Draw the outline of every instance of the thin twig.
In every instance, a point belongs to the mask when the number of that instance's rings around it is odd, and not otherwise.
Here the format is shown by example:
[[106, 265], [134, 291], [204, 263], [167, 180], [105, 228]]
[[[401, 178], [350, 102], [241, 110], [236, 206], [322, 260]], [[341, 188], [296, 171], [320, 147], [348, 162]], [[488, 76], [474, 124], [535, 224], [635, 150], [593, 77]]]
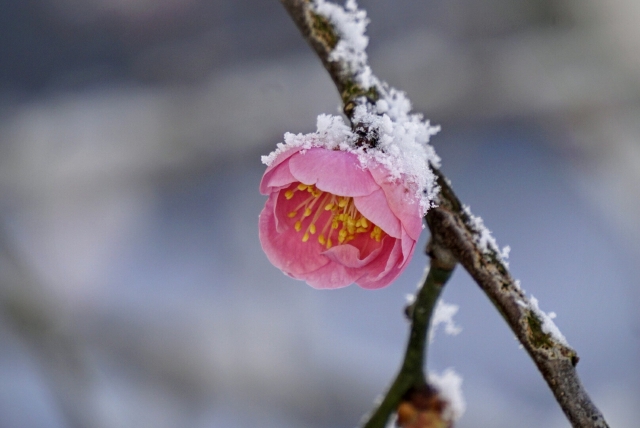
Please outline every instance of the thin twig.
[[391, 414], [395, 412], [402, 399], [411, 388], [418, 388], [427, 384], [424, 369], [427, 352], [428, 342], [426, 338], [433, 312], [438, 298], [445, 284], [450, 277], [456, 264], [455, 259], [443, 248], [433, 248], [438, 245], [431, 240], [426, 250], [431, 259], [431, 263], [425, 275], [422, 285], [416, 294], [415, 300], [408, 308], [408, 314], [411, 320], [411, 328], [407, 347], [402, 366], [393, 383], [378, 406], [371, 414], [363, 425], [363, 428], [384, 428]]
[[[479, 231], [475, 228], [469, 213], [463, 207], [441, 172], [432, 167], [440, 186], [439, 207], [430, 209], [426, 219], [433, 237], [444, 245], [466, 269], [497, 308], [537, 366], [573, 427], [596, 428], [609, 427], [601, 413], [591, 400], [581, 383], [575, 369], [578, 359], [576, 352], [543, 329], [543, 321], [528, 298], [518, 287], [501, 258], [494, 250], [480, 248], [477, 241]], [[330, 53], [340, 38], [329, 20], [314, 11], [310, 0], [280, 0], [329, 73], [341, 96], [347, 116], [353, 111], [350, 107], [364, 96], [375, 102], [379, 88], [361, 88], [354, 84], [355, 80], [346, 66], [338, 61], [330, 61]]]

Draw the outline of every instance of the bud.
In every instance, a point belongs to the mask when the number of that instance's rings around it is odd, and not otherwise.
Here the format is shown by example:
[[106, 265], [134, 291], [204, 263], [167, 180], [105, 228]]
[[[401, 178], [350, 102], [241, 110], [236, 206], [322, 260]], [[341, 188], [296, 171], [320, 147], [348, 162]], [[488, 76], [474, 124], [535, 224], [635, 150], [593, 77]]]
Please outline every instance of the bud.
[[453, 421], [447, 416], [451, 413], [446, 411], [450, 404], [440, 395], [436, 389], [429, 385], [424, 385], [412, 389], [407, 393], [397, 409], [397, 420], [396, 425], [401, 428], [453, 428]]

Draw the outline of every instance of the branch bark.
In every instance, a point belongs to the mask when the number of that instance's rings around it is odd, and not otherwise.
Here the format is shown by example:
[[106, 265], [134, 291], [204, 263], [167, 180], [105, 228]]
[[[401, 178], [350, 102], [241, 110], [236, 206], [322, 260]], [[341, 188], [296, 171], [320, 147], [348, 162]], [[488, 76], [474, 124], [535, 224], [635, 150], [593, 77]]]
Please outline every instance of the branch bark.
[[[432, 165], [432, 170], [436, 174], [440, 188], [438, 207], [430, 209], [426, 216], [432, 239], [452, 254], [455, 258], [470, 274], [499, 311], [538, 368], [573, 427], [588, 428], [604, 428], [608, 426], [603, 416], [592, 401], [581, 383], [575, 368], [579, 359], [576, 352], [543, 329], [543, 321], [532, 303], [520, 289], [495, 250], [483, 248], [478, 244], [480, 231], [474, 225], [469, 212], [465, 210], [444, 175]], [[379, 93], [386, 93], [386, 87], [360, 88], [355, 82], [355, 78], [345, 64], [330, 59], [330, 53], [339, 40], [339, 34], [327, 17], [320, 15], [315, 11], [311, 0], [280, 0], [307, 41], [316, 53], [335, 84], [343, 101], [345, 114], [349, 117], [355, 103], [376, 101]], [[412, 345], [410, 340], [404, 364], [398, 377], [386, 397], [393, 393], [407, 363]]]
[[439, 206], [430, 210], [426, 216], [427, 223], [433, 236], [437, 236], [469, 273], [499, 311], [538, 368], [565, 414], [574, 427], [592, 427], [603, 428], [608, 426], [603, 416], [592, 401], [583, 386], [575, 369], [579, 359], [576, 352], [542, 330], [541, 321], [532, 309], [529, 300], [516, 283], [505, 266], [499, 259], [497, 254], [483, 252], [478, 246], [474, 237], [475, 232], [467, 214], [442, 173], [434, 169], [438, 177], [438, 182], [441, 189]]

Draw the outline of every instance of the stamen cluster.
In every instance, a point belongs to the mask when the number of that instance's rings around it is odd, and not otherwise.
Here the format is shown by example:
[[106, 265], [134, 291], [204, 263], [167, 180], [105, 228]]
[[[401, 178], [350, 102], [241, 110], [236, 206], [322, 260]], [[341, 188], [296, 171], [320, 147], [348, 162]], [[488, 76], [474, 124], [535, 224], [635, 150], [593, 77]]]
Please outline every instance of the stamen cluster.
[[321, 231], [317, 238], [319, 243], [329, 249], [333, 246], [332, 236], [336, 230], [338, 244], [348, 243], [355, 239], [357, 235], [365, 233], [369, 235], [370, 239], [380, 242], [385, 233], [376, 225], [371, 222], [359, 212], [355, 205], [353, 197], [340, 196], [319, 190], [315, 185], [309, 185], [301, 183], [295, 184], [283, 193], [286, 200], [291, 200], [298, 191], [307, 191], [310, 195], [305, 199], [292, 211], [288, 212], [287, 217], [295, 220], [294, 229], [300, 233], [305, 225], [301, 242], [307, 242], [311, 235], [315, 235], [317, 231], [316, 224], [323, 213], [328, 212]]

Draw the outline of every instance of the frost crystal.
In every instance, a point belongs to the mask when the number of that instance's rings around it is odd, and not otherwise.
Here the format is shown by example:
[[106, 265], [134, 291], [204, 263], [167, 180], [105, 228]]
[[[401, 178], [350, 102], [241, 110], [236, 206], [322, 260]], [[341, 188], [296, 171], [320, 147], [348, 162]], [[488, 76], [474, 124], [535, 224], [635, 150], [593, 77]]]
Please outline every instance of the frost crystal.
[[451, 335], [458, 335], [462, 330], [461, 326], [456, 325], [452, 317], [458, 312], [459, 308], [457, 305], [445, 303], [441, 298], [437, 303], [431, 322], [431, 327], [429, 333], [429, 342], [431, 343], [434, 339], [436, 330], [440, 324], [444, 324], [445, 328], [445, 333]]
[[443, 415], [445, 420], [454, 421], [458, 420], [464, 413], [466, 409], [466, 403], [463, 396], [461, 387], [463, 379], [453, 368], [448, 368], [440, 375], [429, 372], [429, 382], [435, 386], [443, 397], [448, 403]]
[[552, 336], [556, 340], [560, 343], [566, 346], [569, 346], [567, 340], [553, 321], [556, 316], [555, 312], [546, 313], [539, 308], [538, 301], [533, 295], [531, 295], [530, 302], [530, 308], [541, 321], [542, 323], [541, 328], [543, 332]]
[[358, 106], [354, 115], [360, 123], [366, 124], [370, 131], [376, 131], [378, 138], [378, 146], [374, 148], [358, 147], [356, 143], [359, 137], [344, 122], [341, 116], [318, 115], [316, 132], [308, 134], [285, 134], [283, 143], [278, 144], [276, 150], [261, 159], [268, 167], [281, 154], [288, 150], [295, 148], [309, 149], [313, 147], [321, 147], [333, 150], [340, 150], [356, 154], [363, 169], [378, 163], [389, 171], [392, 180], [402, 180], [408, 188], [413, 189], [422, 209], [422, 215], [433, 205], [438, 190], [435, 182], [435, 178], [429, 167], [429, 163], [439, 166], [439, 159], [427, 141], [437, 131], [426, 123], [417, 120], [402, 122], [394, 122], [385, 113], [381, 116], [367, 113], [365, 106]]
[[465, 205], [463, 208], [464, 213], [468, 216], [470, 222], [470, 226], [475, 233], [474, 236], [474, 240], [482, 252], [486, 254], [494, 254], [502, 264], [503, 264], [508, 268], [509, 265], [507, 261], [511, 248], [506, 245], [501, 251], [495, 239], [492, 235], [489, 229], [487, 229], [481, 217], [475, 216], [472, 214], [469, 207]]
[[365, 33], [369, 21], [364, 10], [358, 10], [356, 0], [347, 0], [344, 8], [338, 5], [322, 0], [315, 0], [315, 11], [319, 14], [325, 16], [333, 25], [339, 37], [339, 41], [329, 56], [329, 60], [344, 63], [355, 78], [357, 83], [364, 88], [367, 89], [377, 82], [367, 63], [367, 55], [365, 50], [369, 40]]

